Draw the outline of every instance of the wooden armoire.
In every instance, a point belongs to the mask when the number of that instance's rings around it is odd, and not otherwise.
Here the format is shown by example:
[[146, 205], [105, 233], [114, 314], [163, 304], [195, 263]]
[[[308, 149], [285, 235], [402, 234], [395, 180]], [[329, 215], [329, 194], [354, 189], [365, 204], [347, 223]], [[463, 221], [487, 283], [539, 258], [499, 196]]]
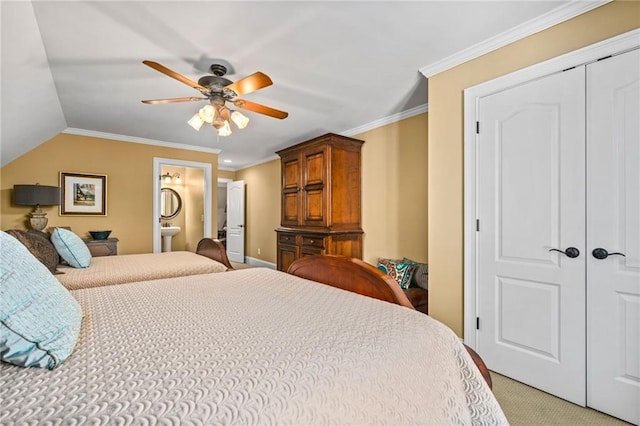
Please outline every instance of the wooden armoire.
[[330, 133], [276, 152], [281, 157], [282, 177], [281, 208], [281, 227], [277, 229], [277, 269], [286, 272], [293, 261], [306, 255], [323, 254], [338, 254], [362, 259], [361, 196], [361, 149], [363, 141]]

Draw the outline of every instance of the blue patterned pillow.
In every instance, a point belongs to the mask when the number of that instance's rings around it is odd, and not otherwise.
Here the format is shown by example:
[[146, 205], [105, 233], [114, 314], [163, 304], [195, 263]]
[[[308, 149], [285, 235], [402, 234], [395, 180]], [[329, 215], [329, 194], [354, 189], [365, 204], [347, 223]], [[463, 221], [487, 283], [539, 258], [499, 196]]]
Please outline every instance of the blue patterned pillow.
[[55, 228], [51, 235], [51, 240], [59, 255], [71, 266], [75, 268], [86, 268], [90, 266], [92, 256], [87, 246], [80, 237], [79, 237], [71, 231], [61, 228]]
[[422, 289], [428, 290], [428, 264], [414, 261], [407, 258], [403, 258], [403, 262], [411, 262], [416, 263], [417, 267], [415, 271], [411, 282], [412, 286], [417, 287], [424, 288]]
[[0, 232], [0, 360], [23, 367], [38, 367], [52, 369], [59, 365], [70, 356], [79, 336], [82, 314], [80, 306], [74, 298], [58, 281], [45, 266], [32, 255], [25, 246], [5, 232]]
[[402, 289], [406, 289], [410, 286], [412, 277], [417, 267], [416, 263], [412, 262], [407, 262], [400, 260], [385, 259], [381, 258], [378, 262], [377, 268], [391, 277], [399, 284]]

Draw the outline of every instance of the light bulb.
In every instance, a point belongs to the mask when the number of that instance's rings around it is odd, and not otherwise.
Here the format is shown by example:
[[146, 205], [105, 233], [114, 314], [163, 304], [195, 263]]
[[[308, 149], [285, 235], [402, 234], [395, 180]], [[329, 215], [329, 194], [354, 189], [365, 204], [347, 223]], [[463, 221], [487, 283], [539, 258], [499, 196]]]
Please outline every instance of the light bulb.
[[225, 119], [223, 126], [218, 130], [218, 134], [221, 136], [228, 136], [232, 134], [232, 132], [228, 121], [226, 120]]
[[197, 112], [192, 118], [188, 120], [188, 124], [198, 132], [204, 123], [204, 122], [200, 117], [200, 116]]
[[213, 123], [216, 114], [216, 110], [215, 109], [212, 105], [205, 105], [204, 107], [200, 109], [198, 114], [202, 120], [210, 124]]
[[172, 180], [171, 176], [167, 173], [167, 174], [163, 176], [163, 178], [164, 182], [170, 184]]
[[231, 118], [234, 123], [239, 127], [237, 128], [243, 129], [247, 126], [249, 122], [249, 118], [243, 115], [243, 114], [238, 111], [233, 111], [231, 114]]

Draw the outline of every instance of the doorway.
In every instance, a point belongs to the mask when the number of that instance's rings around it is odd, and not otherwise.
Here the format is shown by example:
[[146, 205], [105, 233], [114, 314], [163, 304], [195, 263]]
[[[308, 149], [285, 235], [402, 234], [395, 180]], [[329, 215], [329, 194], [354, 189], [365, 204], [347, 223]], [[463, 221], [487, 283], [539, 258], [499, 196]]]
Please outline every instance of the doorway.
[[[183, 220], [185, 221], [184, 238], [176, 240], [185, 242], [177, 249], [195, 251], [195, 247], [190, 247], [194, 244], [186, 244], [186, 241], [212, 236], [212, 169], [211, 164], [173, 159], [155, 157], [153, 167], [153, 216], [152, 220], [153, 232], [153, 252], [158, 253], [162, 251], [161, 224], [175, 224], [172, 219], [162, 218], [162, 188], [172, 187], [187, 196], [185, 200], [181, 200], [185, 210]], [[184, 185], [193, 185], [199, 188], [197, 197], [190, 208], [186, 203], [189, 198], [189, 189]], [[188, 239], [186, 235], [189, 231], [188, 223], [199, 223], [196, 235], [191, 235]], [[172, 179], [163, 180], [163, 169], [166, 177], [167, 173]], [[180, 235], [176, 234], [172, 239]]]

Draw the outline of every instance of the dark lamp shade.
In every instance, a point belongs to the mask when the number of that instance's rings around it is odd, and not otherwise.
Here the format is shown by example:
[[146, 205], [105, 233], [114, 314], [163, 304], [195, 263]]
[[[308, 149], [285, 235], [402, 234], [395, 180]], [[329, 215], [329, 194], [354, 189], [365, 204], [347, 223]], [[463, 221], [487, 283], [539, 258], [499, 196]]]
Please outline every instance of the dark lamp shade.
[[14, 203], [17, 205], [41, 205], [45, 206], [52, 205], [60, 205], [60, 188], [56, 186], [34, 185], [14, 185]]

